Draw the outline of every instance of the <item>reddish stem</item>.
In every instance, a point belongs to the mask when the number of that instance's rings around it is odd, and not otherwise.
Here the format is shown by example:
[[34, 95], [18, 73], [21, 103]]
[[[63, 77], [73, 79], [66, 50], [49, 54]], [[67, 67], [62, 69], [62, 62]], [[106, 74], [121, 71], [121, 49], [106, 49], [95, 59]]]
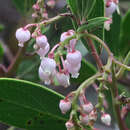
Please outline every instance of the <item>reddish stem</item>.
[[95, 60], [100, 71], [101, 72], [103, 72], [103, 67], [102, 69], [103, 65], [102, 62], [95, 48], [91, 39], [89, 38], [87, 38], [88, 44], [88, 45], [91, 49], [91, 52]]

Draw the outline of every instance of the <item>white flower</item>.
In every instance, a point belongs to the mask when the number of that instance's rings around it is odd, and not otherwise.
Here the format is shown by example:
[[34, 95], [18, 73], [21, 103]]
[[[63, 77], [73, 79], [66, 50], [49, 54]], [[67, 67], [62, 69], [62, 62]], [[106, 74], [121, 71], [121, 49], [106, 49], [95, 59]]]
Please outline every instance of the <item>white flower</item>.
[[[113, 2], [109, 2], [109, 5], [106, 5], [105, 12], [106, 14], [105, 15], [106, 17], [110, 17], [111, 18], [113, 13], [115, 12], [118, 6], [116, 6], [118, 5]], [[107, 4], [107, 3], [106, 2], [106, 4]]]
[[45, 84], [49, 85], [53, 79], [55, 75], [56, 63], [53, 59], [47, 58], [43, 58], [41, 62], [41, 64], [39, 68], [39, 76], [42, 81], [44, 81]]
[[36, 50], [36, 52], [40, 57], [42, 60], [46, 54], [47, 54], [50, 49], [50, 46], [48, 42], [44, 49], [42, 48], [38, 48], [40, 49]]
[[41, 67], [40, 65], [39, 70], [39, 76], [42, 81], [45, 81], [43, 82], [47, 85], [50, 85], [51, 83], [51, 75], [48, 73], [44, 72], [42, 68]]
[[75, 66], [72, 65], [67, 62], [67, 60], [65, 60], [65, 65], [67, 70], [71, 75], [72, 78], [78, 78], [79, 74], [79, 71], [81, 67], [81, 63], [80, 63]]
[[[74, 35], [74, 30], [68, 30], [67, 32], [63, 32], [61, 35], [60, 40], [62, 42], [68, 38]], [[74, 49], [77, 42], [77, 40], [76, 39], [72, 39], [72, 41], [71, 39], [69, 45], [68, 45], [65, 47], [69, 49], [67, 50], [71, 49], [71, 51]]]
[[31, 35], [29, 30], [22, 28], [20, 28], [16, 30], [16, 37], [19, 43], [18, 42], [18, 46], [23, 47], [25, 42], [26, 42], [30, 39]]
[[71, 36], [74, 35], [74, 30], [68, 30], [67, 32], [63, 32], [61, 35], [60, 40], [62, 42]]
[[60, 100], [59, 107], [62, 113], [64, 114], [68, 111], [70, 110], [71, 106], [71, 102], [69, 100], [65, 101], [67, 100]]
[[48, 58], [46, 58], [46, 57], [42, 59], [41, 64], [42, 69], [47, 72], [51, 74], [52, 73], [55, 71], [56, 67], [56, 63], [54, 59]]
[[70, 84], [69, 79], [70, 79], [69, 75], [62, 73], [57, 72], [56, 75], [57, 81], [58, 79], [59, 84], [65, 87], [68, 87]]
[[69, 52], [66, 57], [67, 62], [73, 66], [73, 67], [76, 66], [81, 63], [82, 57], [81, 53], [79, 53], [81, 52], [77, 50], [73, 52]]
[[111, 116], [108, 114], [104, 114], [101, 116], [101, 120], [105, 125], [110, 126], [111, 122]]
[[89, 121], [89, 116], [86, 114], [84, 114], [80, 116], [80, 120], [82, 124], [87, 125], [90, 120]]
[[47, 38], [45, 35], [41, 35], [41, 36], [36, 37], [36, 43], [40, 48], [44, 49], [48, 43]]
[[93, 106], [91, 102], [89, 102], [87, 103], [82, 105], [82, 106], [84, 113], [88, 113], [87, 114], [91, 112], [93, 110]]
[[74, 123], [73, 125], [72, 121], [67, 121], [65, 124], [65, 125], [67, 129], [68, 130], [72, 130], [70, 129], [74, 128]]

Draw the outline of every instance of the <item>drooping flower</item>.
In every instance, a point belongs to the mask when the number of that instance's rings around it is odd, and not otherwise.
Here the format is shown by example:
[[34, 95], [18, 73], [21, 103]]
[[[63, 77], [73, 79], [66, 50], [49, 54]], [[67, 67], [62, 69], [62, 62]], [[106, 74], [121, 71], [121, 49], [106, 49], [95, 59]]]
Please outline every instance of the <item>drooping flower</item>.
[[18, 46], [23, 47], [25, 42], [26, 42], [31, 38], [31, 34], [29, 30], [28, 29], [20, 28], [16, 30], [16, 37], [19, 43], [18, 42]]
[[64, 74], [64, 73], [57, 72], [56, 75], [57, 81], [58, 79], [59, 84], [65, 87], [68, 87], [70, 84], [69, 80], [70, 78], [68, 74]]
[[65, 114], [66, 114], [66, 112], [70, 110], [71, 106], [71, 102], [68, 100], [60, 100], [59, 107], [62, 113]]
[[101, 117], [101, 120], [105, 125], [110, 126], [111, 122], [111, 116], [110, 115], [105, 113], [105, 115], [104, 113]]

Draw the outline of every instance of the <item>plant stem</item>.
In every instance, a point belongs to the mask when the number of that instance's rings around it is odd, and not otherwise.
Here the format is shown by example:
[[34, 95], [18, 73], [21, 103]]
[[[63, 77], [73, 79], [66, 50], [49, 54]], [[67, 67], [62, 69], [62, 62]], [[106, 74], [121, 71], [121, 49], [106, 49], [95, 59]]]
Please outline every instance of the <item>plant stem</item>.
[[14, 76], [19, 65], [19, 63], [20, 63], [22, 58], [25, 51], [26, 46], [22, 47], [24, 48], [19, 48], [17, 53], [13, 61], [12, 62], [9, 66], [7, 70], [7, 73], [5, 75], [6, 77], [10, 77]]
[[91, 49], [91, 52], [95, 60], [100, 71], [101, 72], [103, 72], [103, 65], [101, 60], [96, 50], [96, 48], [95, 48], [93, 43], [91, 39], [87, 37], [88, 45]]
[[113, 57], [113, 55], [109, 48], [104, 42], [105, 41], [103, 41], [95, 35], [91, 34], [87, 33], [89, 34], [86, 34], [87, 36], [93, 39], [99, 43], [105, 48], [107, 52], [110, 57]]
[[128, 129], [125, 124], [124, 120], [122, 120], [121, 115], [120, 106], [121, 105], [117, 104], [116, 99], [118, 96], [118, 89], [116, 80], [114, 67], [114, 63], [112, 63], [112, 81], [110, 89], [111, 91], [112, 98], [113, 108], [115, 115], [115, 116], [117, 120], [118, 125], [120, 130], [128, 130]]

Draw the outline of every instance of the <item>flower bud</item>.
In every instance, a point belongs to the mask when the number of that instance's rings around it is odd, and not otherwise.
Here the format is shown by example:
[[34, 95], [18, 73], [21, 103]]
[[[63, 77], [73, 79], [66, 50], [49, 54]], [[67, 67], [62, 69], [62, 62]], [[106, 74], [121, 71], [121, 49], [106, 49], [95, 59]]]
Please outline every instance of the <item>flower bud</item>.
[[82, 108], [85, 114], [86, 112], [87, 114], [91, 112], [93, 110], [93, 106], [91, 102], [89, 102], [87, 103], [82, 105]]
[[71, 36], [74, 35], [74, 31], [72, 30], [68, 30], [70, 31], [64, 32], [62, 33], [60, 39], [61, 43], [62, 42]]
[[62, 113], [65, 114], [66, 114], [66, 112], [70, 110], [71, 106], [71, 102], [69, 100], [65, 101], [67, 100], [60, 100], [59, 107]]
[[69, 79], [70, 79], [69, 75], [62, 73], [57, 72], [56, 75], [58, 81], [60, 85], [65, 86], [63, 87], [68, 87], [70, 84]]
[[24, 45], [22, 44], [26, 42], [30, 39], [31, 35], [29, 30], [22, 28], [20, 28], [16, 30], [16, 37], [19, 43], [18, 46], [23, 47]]
[[81, 63], [82, 57], [81, 53], [79, 53], [81, 52], [77, 50], [73, 52], [70, 52], [68, 53], [66, 58], [68, 63], [72, 65], [73, 67], [76, 66]]
[[39, 11], [40, 9], [39, 5], [38, 4], [34, 4], [32, 7], [34, 10]]
[[73, 125], [72, 121], [67, 121], [65, 125], [67, 129], [68, 130], [72, 130], [70, 129], [74, 128], [74, 123]]
[[101, 119], [102, 123], [103, 123], [108, 126], [110, 126], [111, 122], [111, 116], [108, 114], [103, 114], [101, 117]]
[[41, 36], [36, 37], [36, 43], [39, 47], [44, 49], [47, 44], [48, 43], [47, 38], [45, 35], [41, 35]]
[[47, 3], [47, 4], [50, 8], [54, 8], [54, 7], [56, 3], [54, 0], [49, 0]]

